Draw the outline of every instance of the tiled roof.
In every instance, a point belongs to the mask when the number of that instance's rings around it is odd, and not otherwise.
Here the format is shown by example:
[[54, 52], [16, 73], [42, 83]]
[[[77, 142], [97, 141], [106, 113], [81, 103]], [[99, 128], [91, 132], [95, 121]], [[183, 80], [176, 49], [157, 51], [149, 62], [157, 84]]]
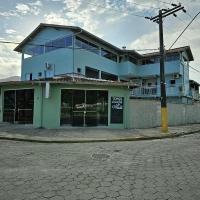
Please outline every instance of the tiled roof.
[[126, 87], [130, 86], [132, 87], [137, 86], [136, 84], [129, 82], [112, 81], [108, 80], [97, 79], [80, 77], [76, 76], [75, 77], [71, 76], [65, 76], [61, 77], [57, 77], [41, 79], [29, 81], [16, 81], [2, 82], [1, 81], [0, 86], [7, 85], [23, 85], [25, 84], [30, 85], [39, 84], [43, 84], [47, 82], [54, 84], [65, 84], [90, 85], [96, 85], [113, 86], [126, 86]]

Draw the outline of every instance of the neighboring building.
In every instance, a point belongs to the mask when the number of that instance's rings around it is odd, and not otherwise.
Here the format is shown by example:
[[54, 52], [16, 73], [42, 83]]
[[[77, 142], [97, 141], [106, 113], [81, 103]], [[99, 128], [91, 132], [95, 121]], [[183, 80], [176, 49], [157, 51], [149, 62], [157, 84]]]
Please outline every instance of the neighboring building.
[[[71, 126], [96, 126], [116, 128], [124, 128], [135, 127], [129, 123], [131, 106], [131, 98], [160, 98], [160, 80], [159, 53], [151, 53], [142, 55], [133, 50], [120, 49], [88, 32], [78, 27], [47, 24], [41, 24], [15, 48], [15, 51], [22, 53], [21, 72], [21, 81], [5, 82], [0, 83], [0, 121], [16, 123], [32, 123], [35, 127], [56, 128], [64, 125]], [[186, 46], [166, 51], [165, 62], [165, 68], [167, 95], [168, 102], [191, 104], [195, 101], [199, 101], [199, 85], [196, 81], [189, 80], [189, 62], [194, 60], [190, 47]]]

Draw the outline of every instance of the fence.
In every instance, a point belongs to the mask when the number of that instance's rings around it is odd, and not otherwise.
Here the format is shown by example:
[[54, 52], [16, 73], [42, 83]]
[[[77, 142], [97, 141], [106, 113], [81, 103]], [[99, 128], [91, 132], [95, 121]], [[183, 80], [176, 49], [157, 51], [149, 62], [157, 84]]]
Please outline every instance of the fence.
[[[161, 119], [160, 102], [155, 100], [130, 99], [129, 104], [129, 108], [128, 127], [131, 128], [145, 128], [156, 127], [161, 126]], [[168, 103], [168, 118], [169, 126], [183, 125], [196, 123], [200, 123], [200, 103], [189, 104], [176, 104]]]

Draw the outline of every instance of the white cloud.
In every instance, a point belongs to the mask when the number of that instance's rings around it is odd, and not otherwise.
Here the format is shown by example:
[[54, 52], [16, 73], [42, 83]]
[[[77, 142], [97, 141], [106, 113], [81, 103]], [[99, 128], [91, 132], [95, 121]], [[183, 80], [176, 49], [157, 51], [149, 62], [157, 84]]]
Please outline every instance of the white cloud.
[[13, 45], [9, 45], [3, 44], [5, 45], [0, 45], [0, 56], [1, 54], [0, 61], [0, 69], [1, 75], [0, 73], [0, 78], [2, 78], [15, 75], [20, 75], [20, 64], [21, 58], [20, 60], [20, 55], [13, 51], [14, 46]]
[[29, 5], [36, 6], [42, 7], [40, 6], [42, 6], [42, 2], [38, 0], [35, 2], [29, 3]]
[[42, 2], [38, 0], [38, 1], [33, 2], [25, 4], [23, 3], [18, 3], [16, 6], [17, 11], [16, 9], [16, 11], [20, 14], [24, 15], [28, 14], [39, 15], [40, 11], [40, 9], [42, 6]]
[[20, 3], [16, 5], [17, 12], [21, 13], [22, 14], [27, 14], [30, 10], [29, 6], [25, 4]]
[[11, 29], [7, 29], [5, 32], [8, 34], [15, 34], [17, 32], [15, 30]]
[[74, 25], [73, 23], [66, 18], [62, 17], [62, 16], [61, 14], [57, 14], [52, 12], [49, 14], [44, 15], [45, 24], [46, 23], [58, 24], [63, 25]]

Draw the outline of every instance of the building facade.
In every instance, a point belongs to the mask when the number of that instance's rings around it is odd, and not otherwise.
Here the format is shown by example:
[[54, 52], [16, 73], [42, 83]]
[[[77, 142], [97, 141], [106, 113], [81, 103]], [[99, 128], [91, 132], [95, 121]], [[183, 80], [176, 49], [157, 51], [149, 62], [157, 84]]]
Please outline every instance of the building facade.
[[[140, 54], [133, 50], [120, 49], [88, 32], [78, 27], [54, 25], [48, 24], [40, 24], [20, 45], [15, 48], [15, 51], [22, 53], [21, 80], [32, 80], [57, 76], [65, 74], [77, 74], [92, 78], [117, 81], [130, 81], [139, 85], [138, 87], [133, 89], [131, 96], [134, 98], [160, 98], [160, 78], [159, 53]], [[194, 60], [190, 47], [186, 46], [166, 51], [165, 62], [166, 88], [168, 99], [168, 101], [174, 101], [180, 103], [191, 103], [192, 101], [199, 100], [199, 87], [198, 83], [193, 83], [194, 87], [191, 88], [191, 82], [189, 79], [189, 62]]]
[[[127, 128], [131, 127], [128, 121], [130, 106], [130, 99], [160, 99], [160, 79], [159, 52], [144, 54], [140, 54], [133, 50], [121, 49], [78, 27], [47, 24], [41, 24], [14, 49], [22, 54], [21, 69], [21, 81], [15, 82], [0, 83], [0, 121], [15, 123], [27, 123], [32, 124], [36, 127], [55, 128], [62, 126], [95, 126], [117, 128]], [[190, 47], [186, 46], [170, 50], [165, 52], [165, 71], [167, 98], [168, 102], [191, 104], [196, 101], [199, 101], [199, 83], [189, 79], [189, 62], [194, 60]]]
[[43, 81], [24, 81], [0, 83], [1, 92], [0, 99], [0, 121], [4, 122], [24, 124], [31, 124], [35, 127], [54, 128], [58, 128], [62, 126], [85, 127], [96, 126], [114, 128], [127, 128], [128, 106], [129, 92], [130, 94], [129, 86], [127, 83], [107, 82], [75, 79], [65, 77], [65, 78], [57, 80], [51, 79]]

